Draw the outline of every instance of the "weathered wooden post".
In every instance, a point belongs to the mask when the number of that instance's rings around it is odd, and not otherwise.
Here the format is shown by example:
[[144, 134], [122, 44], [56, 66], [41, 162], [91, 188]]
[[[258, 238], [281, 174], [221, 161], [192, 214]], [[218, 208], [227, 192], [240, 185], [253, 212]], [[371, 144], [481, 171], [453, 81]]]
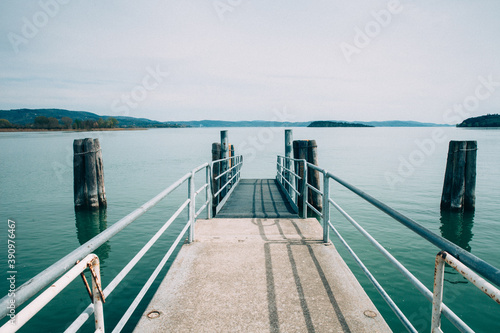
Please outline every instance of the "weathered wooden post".
[[467, 210], [474, 210], [475, 204], [476, 161], [477, 151], [477, 141], [450, 141], [441, 200], [441, 210], [448, 210], [456, 211]]
[[104, 172], [102, 152], [99, 140], [94, 138], [94, 143], [96, 151], [96, 174], [98, 189], [98, 195], [99, 207], [107, 207], [107, 201], [105, 192], [104, 179]]
[[100, 145], [98, 139], [87, 138], [82, 140], [80, 139], [74, 140], [73, 146], [74, 150], [74, 200], [75, 208], [80, 209], [97, 209], [100, 207], [106, 207], [107, 202], [105, 193], [102, 156]]
[[[294, 157], [296, 159], [303, 159], [312, 164], [318, 165], [317, 150], [317, 145], [315, 140], [297, 140], [293, 141]], [[303, 163], [298, 163], [295, 170], [296, 170], [301, 178], [306, 174], [308, 184], [321, 191], [319, 172], [311, 168], [304, 169]], [[316, 209], [321, 212], [322, 208], [322, 201], [319, 193], [309, 189], [305, 192], [301, 181], [298, 187], [299, 193], [307, 193], [307, 201]], [[299, 212], [306, 212], [301, 216], [306, 216], [307, 208], [302, 204], [302, 208], [306, 210], [301, 210], [299, 205]], [[299, 196], [299, 202], [304, 202], [302, 196]]]
[[[229, 157], [229, 150], [228, 135], [227, 130], [223, 130], [220, 132], [221, 144], [221, 159], [225, 159]], [[228, 163], [227, 161], [223, 161], [222, 163], [221, 161], [221, 168], [220, 172], [221, 174], [226, 171], [228, 170]], [[226, 173], [225, 175], [221, 177], [221, 187], [225, 185], [228, 179], [228, 175]], [[225, 196], [227, 192], [227, 188], [226, 188], [222, 191], [221, 195], [221, 199]]]
[[85, 153], [84, 159], [85, 161], [85, 175], [86, 195], [87, 207], [91, 209], [95, 209], [99, 208], [97, 176], [96, 168], [97, 168], [95, 151], [96, 150], [93, 138], [87, 138], [83, 140], [84, 151]]
[[[315, 140], [308, 140], [308, 146], [307, 161], [312, 164], [318, 166], [317, 145]], [[314, 187], [319, 190], [321, 190], [320, 184], [320, 180], [319, 171], [311, 168], [308, 171], [308, 182]], [[322, 199], [319, 193], [316, 192], [309, 188], [309, 193], [308, 195], [311, 203], [320, 213], [322, 210]]]
[[[291, 129], [286, 129], [285, 132], [285, 157], [288, 158], [293, 158], [293, 133]], [[284, 163], [284, 167], [291, 170], [291, 168], [292, 164], [290, 160], [286, 159], [285, 159]], [[285, 171], [285, 179], [289, 182], [291, 183], [291, 179], [290, 175], [288, 171]], [[285, 188], [288, 192], [290, 189], [290, 185], [287, 184], [289, 183], [285, 183]]]
[[83, 140], [81, 139], [76, 139], [73, 144], [74, 156], [73, 155], [74, 178], [74, 204], [77, 209], [83, 208], [86, 206], [85, 169], [84, 157]]
[[[298, 197], [298, 201], [299, 215], [303, 217], [307, 217], [307, 207], [304, 203], [304, 192], [305, 194], [304, 184], [303, 180], [305, 175], [305, 166], [303, 162], [295, 162], [295, 171], [301, 179], [297, 179], [296, 188], [300, 194]], [[307, 141], [299, 140], [295, 140], [293, 143], [293, 149], [294, 159], [307, 160]]]
[[[216, 179], [216, 178], [220, 173], [220, 163], [215, 163], [214, 165], [213, 163], [212, 176], [212, 193], [213, 195], [218, 192], [220, 188], [219, 183], [220, 185], [220, 179]], [[221, 144], [219, 143], [213, 143], [212, 146], [212, 161], [215, 161], [221, 159]], [[219, 202], [215, 196], [213, 196], [212, 205], [212, 212], [213, 212], [212, 216], [216, 216], [216, 208]]]
[[477, 147], [477, 141], [467, 141], [466, 161], [465, 176], [465, 183], [464, 206], [464, 210], [469, 211], [475, 210], [475, 198], [476, 176]]

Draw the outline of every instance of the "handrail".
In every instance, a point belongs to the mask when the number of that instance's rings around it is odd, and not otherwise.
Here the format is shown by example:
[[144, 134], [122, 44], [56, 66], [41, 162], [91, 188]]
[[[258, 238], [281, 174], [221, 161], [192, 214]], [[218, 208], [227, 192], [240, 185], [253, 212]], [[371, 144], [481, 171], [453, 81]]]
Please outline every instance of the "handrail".
[[[411, 230], [429, 242], [442, 250], [449, 252], [467, 267], [473, 270], [488, 279], [496, 285], [500, 285], [500, 270], [490, 264], [470, 253], [424, 227], [350, 184], [346, 182], [320, 167], [303, 160], [289, 158], [277, 155], [277, 180], [280, 184], [285, 183], [291, 185], [295, 182], [284, 182], [290, 175], [285, 174], [285, 164], [302, 163], [304, 184], [300, 189], [303, 200], [303, 217], [307, 216], [308, 208], [321, 218], [323, 226], [323, 241], [328, 242], [330, 228], [336, 234], [360, 267], [404, 325], [410, 331], [414, 333], [415, 329], [394, 302], [367, 269], [330, 221], [330, 204], [334, 207], [394, 265], [429, 301], [433, 302], [433, 293], [428, 289], [409, 271], [334, 201], [330, 198], [330, 179], [340, 184]], [[445, 316], [462, 332], [473, 332], [470, 328], [453, 312], [445, 304], [441, 304], [440, 308]], [[323, 175], [323, 191], [313, 186], [307, 182], [307, 175], [308, 169], [316, 170]], [[320, 211], [309, 202], [307, 193], [309, 189], [323, 197], [322, 211]], [[288, 196], [289, 200], [299, 203], [297, 200], [293, 201], [293, 197]]]
[[11, 332], [15, 332], [23, 326], [37, 313], [75, 279], [84, 272], [87, 267], [93, 270], [92, 278], [92, 292], [93, 306], [100, 310], [96, 316], [95, 324], [96, 332], [104, 332], [104, 320], [102, 306], [104, 300], [101, 296], [101, 280], [98, 257], [94, 254], [88, 254], [83, 260], [79, 262], [54, 283], [18, 313], [15, 316], [12, 320], [7, 322], [0, 328], [0, 332], [4, 333]]
[[[194, 238], [194, 225], [196, 217], [201, 213], [203, 209], [207, 208], [207, 218], [211, 218], [211, 205], [212, 201], [211, 188], [211, 170], [213, 163], [204, 163], [183, 176], [167, 188], [137, 209], [118, 221], [110, 227], [76, 249], [25, 283], [16, 290], [16, 308], [24, 303], [50, 284], [61, 275], [66, 274], [73, 269], [75, 262], [81, 260], [152, 208], [187, 181], [188, 185], [188, 197], [170, 218], [110, 283], [103, 291], [105, 297], [109, 296], [112, 292], [178, 216], [187, 208], [189, 213], [187, 221], [183, 229], [145, 285], [118, 325], [124, 325], [171, 255], [185, 233], [189, 230], [188, 241], [192, 242]], [[66, 331], [76, 331], [94, 311], [94, 305], [90, 304], [87, 308]], [[0, 300], [0, 319], [6, 317], [10, 299], [9, 294]], [[195, 174], [204, 169], [206, 169], [205, 184], [195, 191]], [[201, 209], [195, 213], [196, 197], [205, 189], [206, 199]], [[118, 331], [122, 328], [118, 327]]]
[[307, 172], [301, 176], [296, 172], [300, 163], [303, 167], [305, 165], [306, 161], [302, 159], [295, 159], [279, 155], [277, 157], [277, 173], [276, 178], [277, 182], [285, 194], [293, 210], [297, 213], [299, 213], [299, 206], [302, 207], [307, 204], [303, 195], [303, 189], [307, 184]]
[[443, 295], [444, 267], [445, 263], [447, 263], [470, 282], [499, 304], [500, 304], [500, 290], [486, 281], [453, 256], [445, 251], [441, 251], [436, 255], [435, 266], [434, 288], [433, 297], [433, 304], [432, 317], [431, 332], [442, 332], [440, 327], [441, 321], [441, 314], [443, 307], [442, 299]]
[[241, 178], [241, 170], [243, 163], [243, 155], [238, 155], [212, 161], [210, 165], [213, 172], [213, 177], [211, 180], [211, 186], [214, 205], [215, 205], [214, 214], [215, 215], [220, 211], [238, 184]]

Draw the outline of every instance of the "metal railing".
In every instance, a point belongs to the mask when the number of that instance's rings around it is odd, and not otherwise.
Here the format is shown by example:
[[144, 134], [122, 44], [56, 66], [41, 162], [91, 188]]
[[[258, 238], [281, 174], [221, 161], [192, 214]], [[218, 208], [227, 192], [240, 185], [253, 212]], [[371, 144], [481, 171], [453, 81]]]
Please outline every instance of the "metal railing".
[[[433, 293], [377, 241], [330, 197], [330, 179], [343, 186], [414, 232], [421, 237], [441, 250], [451, 254], [447, 256], [457, 258], [451, 266], [460, 264], [466, 274], [470, 276], [475, 272], [489, 280], [496, 285], [500, 287], [500, 270], [424, 227], [376, 199], [325, 170], [304, 160], [294, 159], [278, 155], [277, 164], [277, 180], [285, 191], [290, 201], [302, 208], [302, 217], [307, 217], [308, 208], [320, 217], [323, 227], [323, 242], [329, 242], [329, 230], [333, 231], [392, 310], [410, 332], [418, 332], [415, 328], [363, 263], [331, 222], [330, 217], [330, 206], [334, 207], [343, 216], [392, 264], [413, 284], [416, 289], [420, 292], [431, 302], [437, 304], [433, 317], [436, 322], [442, 313], [450, 322], [462, 332], [474, 332], [471, 328], [464, 322], [440, 300], [435, 299], [440, 296], [438, 292]], [[317, 171], [323, 176], [323, 192], [307, 182], [307, 173]], [[322, 212], [315, 208], [308, 200], [308, 190], [310, 190], [322, 196]], [[486, 293], [498, 302], [498, 296], [492, 297], [490, 293]], [[492, 291], [495, 287], [489, 285], [487, 290]], [[436, 333], [440, 331], [437, 325]]]
[[444, 269], [445, 263], [447, 263], [470, 282], [482, 291], [499, 304], [500, 304], [500, 290], [479, 276], [457, 259], [445, 251], [442, 251], [437, 254], [435, 264], [434, 290], [433, 297], [432, 322], [431, 332], [442, 332], [441, 327], [441, 318], [444, 281]]
[[[171, 193], [187, 181], [188, 193], [186, 199], [156, 233], [113, 279], [102, 292], [101, 297], [107, 298], [145, 254], [187, 207], [188, 213], [188, 218], [183, 228], [160, 262], [120, 320], [112, 332], [120, 332], [123, 328], [149, 289], [183, 237], [188, 231], [188, 241], [192, 242], [194, 238], [194, 226], [196, 218], [206, 209], [206, 218], [211, 218], [212, 195], [211, 190], [211, 170], [215, 162], [220, 164], [221, 160], [201, 165], [183, 176], [170, 186], [150, 200], [111, 226], [52, 265], [16, 289], [15, 300], [16, 308], [30, 299], [43, 289], [49, 286], [44, 292], [17, 314], [15, 324], [9, 321], [0, 328], [1, 332], [15, 332], [37, 312], [46, 304], [72, 280], [85, 269], [85, 265], [90, 261], [99, 263], [97, 257], [91, 253], [164, 199]], [[96, 320], [96, 332], [104, 328], [104, 316], [102, 312], [102, 302], [93, 301], [65, 332], [76, 332], [94, 312]], [[11, 298], [8, 294], [0, 300], [0, 319], [6, 317]], [[200, 188], [196, 189], [195, 184], [195, 175], [205, 169], [205, 182]], [[196, 212], [196, 197], [204, 191], [205, 193], [205, 200], [201, 208]], [[54, 284], [52, 282], [62, 275], [64, 276]], [[99, 296], [94, 290], [94, 298]], [[227, 187], [227, 183], [222, 186]], [[99, 274], [97, 280], [100, 281]]]
[[227, 201], [239, 182], [241, 178], [241, 170], [243, 163], [243, 155], [238, 155], [222, 159], [216, 160], [211, 163], [213, 172], [212, 186], [213, 194], [213, 201], [215, 204], [215, 208], [213, 214], [216, 215]]

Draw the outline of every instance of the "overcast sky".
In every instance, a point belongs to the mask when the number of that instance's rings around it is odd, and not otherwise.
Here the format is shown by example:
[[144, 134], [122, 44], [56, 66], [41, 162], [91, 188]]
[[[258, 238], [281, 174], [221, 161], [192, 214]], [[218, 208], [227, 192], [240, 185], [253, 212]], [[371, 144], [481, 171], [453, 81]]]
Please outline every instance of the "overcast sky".
[[0, 7], [0, 109], [31, 108], [58, 108], [89, 111], [104, 115], [127, 115], [164, 121], [214, 119], [239, 120], [285, 120], [296, 121], [319, 120], [410, 120], [441, 123], [457, 122], [469, 116], [500, 112], [500, 1], [427, 0], [417, 1], [264, 0], [102, 1], [58, 0], [25, 1], [3, 0]]

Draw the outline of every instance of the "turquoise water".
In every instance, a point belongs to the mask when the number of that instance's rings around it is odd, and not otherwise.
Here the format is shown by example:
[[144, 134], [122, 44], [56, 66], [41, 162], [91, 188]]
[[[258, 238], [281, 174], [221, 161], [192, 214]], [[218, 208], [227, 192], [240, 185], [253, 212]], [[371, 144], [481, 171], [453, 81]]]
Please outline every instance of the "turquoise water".
[[[16, 284], [20, 285], [151, 198], [187, 172], [211, 158], [211, 143], [219, 140], [219, 129], [159, 129], [143, 131], [96, 132], [88, 133], [0, 133], [0, 211], [2, 247], [7, 250], [7, 218], [16, 221]], [[500, 230], [500, 220], [497, 213], [500, 200], [500, 179], [499, 130], [468, 130], [443, 127], [439, 136], [434, 128], [330, 128], [320, 129], [294, 128], [294, 139], [315, 139], [318, 144], [319, 165], [381, 200], [435, 232], [447, 238], [498, 267], [500, 263], [497, 241]], [[332, 185], [332, 197], [430, 288], [433, 284], [434, 258], [438, 250], [399, 224], [338, 185]], [[332, 211], [332, 219], [339, 230], [414, 324], [419, 331], [429, 331], [431, 304], [341, 217]], [[448, 140], [478, 140], [478, 156], [476, 196], [476, 210], [474, 214], [441, 214], [439, 209]], [[108, 209], [93, 214], [75, 213], [73, 207], [72, 140], [91, 136], [99, 138], [103, 149], [105, 180], [108, 203]], [[181, 187], [170, 197], [101, 247], [97, 252], [101, 259], [104, 286], [112, 279], [169, 217], [185, 197], [186, 187]], [[243, 178], [270, 178], [274, 177], [275, 155], [283, 153], [283, 129], [261, 128], [234, 128], [229, 130], [230, 141], [245, 158]], [[500, 330], [500, 307], [448, 268], [446, 272], [445, 302], [477, 331], [490, 332]], [[105, 306], [106, 325], [108, 330], [114, 326], [153, 270], [185, 221], [183, 214], [174, 225], [123, 283], [113, 293]], [[77, 279], [41, 313], [33, 318], [22, 332], [51, 332], [64, 330], [90, 302], [81, 280]], [[398, 332], [404, 329], [336, 239], [332, 237], [334, 243], [393, 329]], [[146, 304], [146, 300], [125, 330], [130, 331]], [[1, 279], [0, 289], [5, 296], [9, 288], [6, 279]], [[1, 267], [6, 267], [7, 253], [0, 256]], [[93, 331], [91, 322], [84, 331]], [[450, 328], [444, 319], [444, 329]]]

